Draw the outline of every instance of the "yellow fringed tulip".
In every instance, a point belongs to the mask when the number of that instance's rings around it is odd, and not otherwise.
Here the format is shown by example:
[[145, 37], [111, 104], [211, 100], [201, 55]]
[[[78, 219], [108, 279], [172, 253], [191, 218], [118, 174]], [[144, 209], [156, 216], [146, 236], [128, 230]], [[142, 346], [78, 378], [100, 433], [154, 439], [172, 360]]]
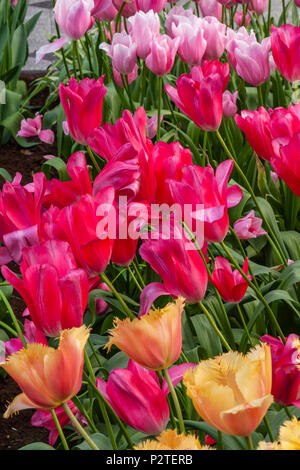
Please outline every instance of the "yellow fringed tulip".
[[201, 447], [199, 440], [192, 435], [178, 434], [176, 430], [169, 429], [165, 431], [158, 436], [154, 440], [148, 439], [140, 443], [133, 448], [136, 450], [207, 450], [210, 448], [206, 446]]

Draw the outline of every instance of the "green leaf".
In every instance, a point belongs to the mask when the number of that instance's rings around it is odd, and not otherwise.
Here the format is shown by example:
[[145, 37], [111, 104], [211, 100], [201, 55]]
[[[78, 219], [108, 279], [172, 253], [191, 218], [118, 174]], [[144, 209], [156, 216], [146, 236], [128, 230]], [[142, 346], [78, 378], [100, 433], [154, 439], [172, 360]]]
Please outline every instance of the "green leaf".
[[31, 33], [34, 29], [42, 13], [42, 11], [40, 11], [30, 18], [25, 24], [25, 28], [27, 39]]
[[6, 180], [10, 182], [12, 182], [13, 179], [9, 172], [5, 169], [4, 168], [0, 168], [0, 175]]
[[191, 317], [191, 321], [193, 325], [200, 345], [207, 353], [207, 358], [215, 356], [222, 353], [222, 348], [220, 340], [213, 329], [208, 320], [204, 314], [197, 314]]
[[62, 181], [66, 181], [70, 180], [70, 178], [67, 169], [66, 164], [61, 158], [57, 157], [51, 159], [46, 161], [42, 166], [41, 169], [49, 180], [50, 176], [50, 172], [51, 168], [55, 168], [58, 172], [59, 178]]
[[[108, 437], [103, 434], [97, 433], [95, 433], [90, 435], [91, 438], [95, 443], [100, 450], [112, 450], [112, 448], [111, 443]], [[74, 446], [73, 450], [92, 450], [88, 443], [84, 440], [81, 444]]]
[[56, 449], [46, 443], [40, 442], [35, 442], [30, 444], [29, 444], [22, 447], [17, 450], [47, 450], [47, 451]]
[[126, 368], [128, 364], [129, 358], [121, 351], [112, 356], [112, 357], [104, 362], [103, 367], [109, 372], [117, 368]]

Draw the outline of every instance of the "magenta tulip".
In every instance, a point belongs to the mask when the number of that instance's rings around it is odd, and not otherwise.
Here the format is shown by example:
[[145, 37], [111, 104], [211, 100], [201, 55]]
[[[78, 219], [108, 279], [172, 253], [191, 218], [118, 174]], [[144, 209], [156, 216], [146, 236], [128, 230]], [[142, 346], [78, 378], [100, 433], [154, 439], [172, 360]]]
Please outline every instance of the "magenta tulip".
[[298, 59], [300, 51], [300, 27], [294, 26], [289, 24], [285, 24], [278, 28], [271, 26], [271, 46], [273, 58], [277, 67], [281, 73], [288, 81], [293, 82], [300, 79], [300, 68]]
[[[244, 278], [237, 269], [232, 272], [231, 266], [228, 260], [224, 258], [220, 257], [215, 257], [215, 263], [214, 270], [210, 278], [210, 282], [216, 287], [220, 294], [223, 299], [227, 302], [238, 303], [244, 298], [246, 291], [248, 287], [248, 284]], [[247, 257], [242, 268], [245, 275], [247, 275], [248, 271], [248, 259]], [[249, 282], [252, 278], [252, 276], [248, 276]]]

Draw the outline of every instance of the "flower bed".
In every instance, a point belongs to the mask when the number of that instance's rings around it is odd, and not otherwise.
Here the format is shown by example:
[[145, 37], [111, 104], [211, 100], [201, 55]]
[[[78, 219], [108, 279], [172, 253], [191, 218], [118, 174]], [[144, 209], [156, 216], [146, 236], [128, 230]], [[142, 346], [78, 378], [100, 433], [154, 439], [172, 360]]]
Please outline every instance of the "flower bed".
[[[26, 0], [5, 2], [4, 30], [7, 41], [2, 54], [1, 76], [6, 86], [1, 125], [3, 183], [0, 201], [0, 332], [2, 384], [11, 384], [9, 375], [23, 392], [11, 397], [3, 416], [5, 421], [29, 408], [32, 427], [41, 429], [41, 438], [22, 449], [163, 450], [288, 450], [300, 448], [299, 293], [300, 268], [299, 233], [299, 148], [300, 128], [298, 46], [300, 34], [297, 3], [290, 0], [276, 23], [271, 14], [271, 2], [211, 0], [176, 4], [138, 0], [129, 2], [85, 0], [56, 0], [53, 11], [57, 34], [37, 52], [37, 63], [50, 51], [56, 59], [47, 72], [26, 87], [10, 41], [26, 41], [38, 17], [23, 25]], [[14, 160], [13, 139], [24, 159], [20, 167]], [[22, 311], [17, 313], [14, 302], [15, 291], [23, 303]], [[11, 157], [6, 165], [6, 151]]]

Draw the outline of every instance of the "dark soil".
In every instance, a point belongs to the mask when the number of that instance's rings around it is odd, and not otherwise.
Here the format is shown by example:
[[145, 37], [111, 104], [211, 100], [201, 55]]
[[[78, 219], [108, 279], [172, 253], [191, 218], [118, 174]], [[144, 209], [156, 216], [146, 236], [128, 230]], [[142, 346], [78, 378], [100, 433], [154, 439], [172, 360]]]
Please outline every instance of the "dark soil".
[[[49, 431], [44, 428], [31, 427], [30, 420], [35, 410], [24, 410], [8, 419], [3, 419], [3, 415], [8, 403], [12, 401], [15, 396], [21, 392], [17, 384], [8, 376], [4, 378], [0, 375], [0, 450], [16, 450], [28, 444], [35, 442], [43, 442], [48, 443], [48, 439]], [[28, 149], [21, 148], [12, 137], [8, 143], [0, 148], [0, 167], [5, 169], [14, 177], [16, 172], [20, 172], [23, 176], [22, 183], [24, 185], [32, 181], [32, 174], [41, 170], [41, 165], [46, 161], [43, 156], [49, 154], [56, 154], [56, 145], [40, 144]], [[26, 306], [23, 300], [15, 290], [10, 300], [12, 307], [18, 319], [22, 320], [22, 314]], [[47, 94], [47, 90], [38, 95], [31, 104], [41, 108], [45, 101]], [[37, 78], [37, 74], [26, 74], [21, 77], [29, 86], [33, 79]], [[0, 176], [0, 189], [5, 181]], [[16, 272], [18, 267], [9, 265], [9, 267]]]

